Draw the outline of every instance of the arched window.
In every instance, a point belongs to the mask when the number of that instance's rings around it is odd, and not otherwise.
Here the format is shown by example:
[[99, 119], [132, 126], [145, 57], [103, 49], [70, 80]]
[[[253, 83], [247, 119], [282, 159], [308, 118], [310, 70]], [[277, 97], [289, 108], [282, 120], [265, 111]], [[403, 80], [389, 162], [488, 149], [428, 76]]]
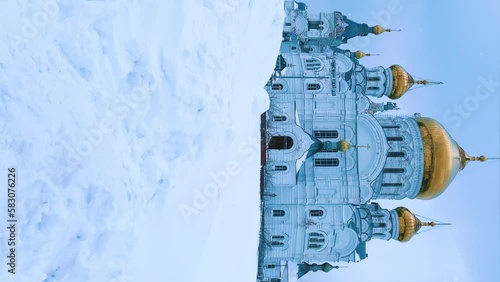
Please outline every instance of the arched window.
[[285, 171], [287, 170], [287, 166], [285, 165], [275, 165], [274, 170], [277, 171]]
[[320, 84], [314, 83], [312, 84], [307, 84], [307, 90], [312, 91], [316, 90], [320, 90], [321, 88]]
[[336, 130], [314, 130], [313, 135], [317, 138], [338, 138], [338, 131]]
[[276, 247], [283, 247], [285, 244], [285, 239], [286, 239], [284, 235], [273, 235], [271, 238], [271, 246]]
[[317, 210], [310, 210], [309, 212], [309, 216], [312, 217], [322, 217], [324, 215], [324, 211], [319, 209]]
[[293, 145], [293, 140], [291, 137], [287, 136], [272, 136], [268, 146], [270, 150], [271, 149], [278, 149], [276, 150], [290, 149]]
[[387, 155], [387, 157], [405, 157], [405, 153], [403, 152], [388, 152]]
[[308, 249], [319, 249], [323, 247], [325, 243], [325, 237], [323, 234], [316, 232], [310, 232], [308, 238]]
[[371, 81], [380, 81], [380, 77], [376, 76], [378, 77], [368, 77], [368, 79], [366, 80]]
[[403, 141], [403, 137], [397, 136], [393, 137], [395, 136], [389, 136], [391, 137], [387, 137], [387, 141]]
[[405, 170], [402, 168], [384, 168], [383, 171], [385, 173], [404, 173]]
[[368, 87], [368, 90], [377, 90], [380, 88], [378, 87]]
[[281, 217], [285, 216], [285, 211], [283, 210], [273, 210], [272, 212], [272, 216], [275, 217]]
[[283, 90], [283, 85], [281, 84], [272, 84], [272, 90]]
[[306, 69], [314, 71], [315, 70], [319, 70], [321, 67], [321, 62], [317, 59], [306, 59], [305, 61], [306, 65]]
[[287, 117], [285, 116], [274, 116], [273, 119], [275, 122], [285, 122], [287, 119]]
[[314, 167], [335, 167], [339, 166], [339, 159], [335, 158], [329, 158], [327, 159], [315, 159]]
[[291, 23], [287, 22], [286, 21], [285, 26], [291, 26]]

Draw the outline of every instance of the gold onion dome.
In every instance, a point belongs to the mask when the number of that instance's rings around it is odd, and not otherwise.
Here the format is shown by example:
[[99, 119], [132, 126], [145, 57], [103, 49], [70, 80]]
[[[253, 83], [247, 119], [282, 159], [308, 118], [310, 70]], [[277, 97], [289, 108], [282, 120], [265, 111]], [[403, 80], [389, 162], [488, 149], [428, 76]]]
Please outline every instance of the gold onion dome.
[[353, 146], [350, 143], [344, 140], [340, 140], [342, 141], [339, 141], [339, 148], [341, 152], [344, 152], [351, 148]]
[[401, 30], [386, 29], [379, 25], [377, 25], [372, 28], [372, 30], [373, 34], [378, 35], [385, 32], [399, 31]]
[[422, 225], [422, 222], [411, 212], [407, 208], [403, 207], [399, 207], [395, 209], [397, 213], [398, 217], [399, 227], [399, 234], [397, 240], [401, 242], [407, 242], [418, 232]]
[[356, 59], [360, 59], [366, 56], [367, 56], [367, 54], [363, 52], [358, 50], [358, 52], [357, 50], [354, 54], [354, 56]]
[[366, 56], [377, 56], [378, 54], [365, 53], [359, 50], [355, 52], [354, 51], [354, 56], [356, 59], [360, 59], [365, 57]]
[[424, 150], [424, 172], [422, 184], [419, 192], [416, 198], [423, 199], [431, 199], [436, 197], [443, 193], [459, 171], [465, 168], [466, 164], [470, 161], [486, 161], [486, 157], [482, 156], [478, 157], [469, 157], [453, 138], [449, 134], [443, 126], [438, 122], [429, 118], [416, 118], [422, 138]]
[[415, 84], [415, 80], [413, 78], [402, 66], [398, 65], [394, 65], [390, 67], [393, 78], [393, 84], [389, 98], [393, 99], [397, 99], [401, 97]]
[[410, 211], [404, 207], [399, 207], [395, 209], [398, 216], [399, 231], [397, 240], [401, 242], [407, 242], [419, 231], [422, 226], [429, 226], [433, 227], [440, 224], [443, 225], [448, 225], [446, 224], [433, 222], [422, 222]]
[[373, 27], [373, 33], [376, 35], [378, 35], [384, 32], [385, 31], [387, 31], [382, 27], [383, 26], [377, 25]]
[[437, 225], [449, 225], [449, 223], [437, 223], [433, 221], [429, 222], [423, 222], [409, 210], [404, 207], [399, 207], [395, 209], [398, 216], [398, 223], [399, 227], [397, 240], [401, 242], [408, 242], [414, 235], [418, 233], [418, 232], [422, 226], [428, 226], [433, 227]]

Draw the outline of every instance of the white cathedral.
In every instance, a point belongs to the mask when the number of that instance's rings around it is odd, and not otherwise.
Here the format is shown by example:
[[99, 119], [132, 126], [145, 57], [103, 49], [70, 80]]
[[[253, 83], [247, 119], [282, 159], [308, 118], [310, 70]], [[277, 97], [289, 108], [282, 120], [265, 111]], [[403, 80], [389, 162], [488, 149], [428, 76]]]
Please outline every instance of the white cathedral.
[[395, 103], [373, 103], [371, 97], [385, 97], [396, 100], [418, 85], [437, 84], [427, 80], [416, 80], [400, 65], [368, 68], [357, 61], [368, 54], [337, 48], [355, 36], [374, 36], [391, 30], [353, 22], [338, 12], [309, 14], [304, 3], [285, 0], [286, 16], [283, 31], [283, 39], [273, 75], [265, 86], [270, 98], [270, 109], [261, 116], [261, 224], [257, 282], [288, 282], [288, 263], [298, 263], [299, 278], [311, 271], [329, 271], [340, 266], [331, 265], [340, 262], [357, 262], [367, 258], [366, 243], [373, 239], [408, 241], [424, 226], [436, 226], [439, 222], [424, 222], [403, 206], [389, 211], [373, 201], [380, 199], [432, 199], [442, 194], [458, 172], [472, 160], [485, 161], [485, 157], [469, 157], [438, 122], [427, 117], [388, 115], [382, 112], [398, 109]]

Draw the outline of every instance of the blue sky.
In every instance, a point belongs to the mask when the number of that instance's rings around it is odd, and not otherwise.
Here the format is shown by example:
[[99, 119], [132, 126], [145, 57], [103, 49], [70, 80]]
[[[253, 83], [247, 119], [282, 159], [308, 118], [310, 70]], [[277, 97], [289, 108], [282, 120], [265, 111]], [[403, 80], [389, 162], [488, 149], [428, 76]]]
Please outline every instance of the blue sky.
[[[377, 1], [332, 1], [310, 0], [306, 1], [310, 13], [340, 11], [355, 21], [382, 25], [388, 28], [403, 29], [398, 33], [389, 33], [378, 36], [371, 35], [360, 40], [353, 40], [342, 48], [381, 54], [380, 56], [361, 59], [361, 63], [368, 67], [381, 65], [386, 67], [398, 63], [415, 76], [444, 82], [444, 84], [411, 91], [397, 102], [402, 109], [394, 114], [420, 114], [438, 120], [470, 156], [478, 156], [482, 154], [492, 157], [499, 157], [500, 57], [498, 27], [500, 27], [500, 1], [491, 0], [463, 1], [442, 0], [438, 1], [383, 0]], [[432, 200], [378, 201], [384, 208], [392, 208], [402, 205], [420, 215], [446, 222], [450, 222], [454, 225], [420, 234], [407, 243], [375, 240], [366, 246], [370, 257], [358, 264], [351, 264], [348, 269], [335, 270], [328, 274], [309, 274], [300, 281], [449, 281], [499, 281], [499, 223], [499, 161], [492, 160], [485, 163], [470, 163], [455, 179], [442, 196]]]

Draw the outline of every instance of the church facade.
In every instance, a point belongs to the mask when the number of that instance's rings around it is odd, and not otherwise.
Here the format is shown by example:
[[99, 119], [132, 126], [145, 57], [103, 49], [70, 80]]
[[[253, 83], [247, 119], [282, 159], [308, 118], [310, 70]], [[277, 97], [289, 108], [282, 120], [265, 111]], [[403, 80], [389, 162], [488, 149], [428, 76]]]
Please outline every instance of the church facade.
[[416, 80], [401, 65], [366, 67], [358, 61], [368, 54], [341, 49], [341, 45], [356, 36], [375, 36], [391, 30], [354, 22], [338, 12], [309, 14], [305, 4], [287, 0], [285, 4], [286, 16], [283, 31], [283, 39], [273, 75], [265, 86], [270, 98], [270, 109], [261, 116], [261, 223], [257, 282], [288, 282], [288, 263], [297, 263], [299, 278], [310, 271], [329, 271], [340, 266], [331, 265], [340, 262], [358, 262], [367, 258], [367, 242], [374, 239], [408, 241], [424, 226], [434, 227], [438, 222], [424, 222], [403, 206], [389, 211], [375, 202], [379, 199], [431, 199], [440, 195], [470, 160], [486, 161], [485, 157], [469, 157], [439, 122], [427, 117], [416, 116], [400, 116], [386, 112], [397, 109], [395, 102], [375, 103], [371, 99], [385, 96], [395, 101], [414, 88], [435, 83], [427, 80]]

